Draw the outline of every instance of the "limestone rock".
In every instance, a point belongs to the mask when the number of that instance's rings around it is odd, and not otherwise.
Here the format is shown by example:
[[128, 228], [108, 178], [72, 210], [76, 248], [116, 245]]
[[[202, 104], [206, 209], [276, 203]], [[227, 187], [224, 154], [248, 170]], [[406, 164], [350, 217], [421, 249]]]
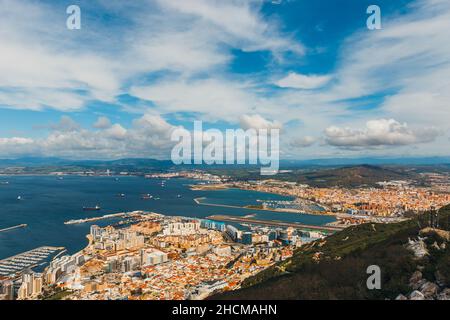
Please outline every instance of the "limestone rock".
[[415, 271], [412, 275], [410, 279], [410, 283], [416, 283], [420, 281], [421, 279], [422, 281], [422, 272], [418, 271]]
[[412, 300], [425, 300], [425, 297], [422, 292], [415, 290], [410, 294], [410, 295], [409, 299]]
[[412, 275], [409, 282], [410, 287], [414, 290], [417, 290], [427, 281], [422, 278], [422, 273], [419, 271], [415, 271]]
[[443, 290], [442, 291], [437, 297], [438, 300], [450, 300], [450, 288], [447, 288]]
[[438, 285], [432, 282], [428, 282], [427, 280], [420, 288], [420, 290], [425, 297], [426, 298], [431, 298], [435, 296], [439, 291], [439, 289]]
[[420, 259], [426, 256], [427, 255], [429, 255], [426, 245], [423, 238], [418, 237], [418, 239], [417, 240], [413, 240], [409, 239], [408, 242], [407, 248], [412, 251], [417, 259]]
[[434, 274], [436, 280], [436, 284], [441, 287], [444, 287], [445, 285], [445, 279], [442, 274], [438, 269]]

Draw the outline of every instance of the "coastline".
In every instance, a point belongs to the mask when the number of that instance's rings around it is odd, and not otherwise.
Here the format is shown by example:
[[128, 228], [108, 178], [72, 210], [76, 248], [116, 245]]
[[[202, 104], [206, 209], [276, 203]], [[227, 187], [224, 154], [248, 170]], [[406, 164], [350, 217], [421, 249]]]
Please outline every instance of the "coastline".
[[[198, 197], [200, 198], [195, 198], [194, 201], [199, 205], [211, 206], [218, 207], [231, 208], [251, 210], [270, 211], [270, 212], [287, 213], [307, 215], [320, 216], [336, 217], [336, 214], [330, 214], [318, 212], [309, 212], [292, 209], [274, 208], [267, 208], [259, 207], [251, 205], [244, 206], [240, 206], [221, 204], [213, 204], [200, 201], [206, 199], [206, 197]], [[247, 190], [245, 189], [240, 189], [243, 190]]]

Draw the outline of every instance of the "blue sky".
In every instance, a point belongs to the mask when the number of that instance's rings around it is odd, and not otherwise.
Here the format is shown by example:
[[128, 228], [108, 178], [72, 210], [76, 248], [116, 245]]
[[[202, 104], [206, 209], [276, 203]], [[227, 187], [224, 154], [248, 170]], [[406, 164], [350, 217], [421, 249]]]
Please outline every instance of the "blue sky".
[[[178, 127], [191, 129], [194, 120], [203, 120], [205, 128], [281, 128], [281, 150], [283, 158], [296, 159], [331, 157], [449, 155], [445, 147], [449, 142], [450, 89], [450, 2], [443, 0], [340, 0], [287, 0], [279, 1], [247, 0], [214, 0], [58, 1], [0, 0], [3, 15], [0, 24], [0, 157], [41, 156], [57, 156], [71, 158], [169, 157], [171, 148], [170, 133]], [[81, 30], [67, 30], [65, 9], [73, 3], [81, 8]], [[375, 3], [381, 8], [382, 30], [368, 30], [366, 8]]]

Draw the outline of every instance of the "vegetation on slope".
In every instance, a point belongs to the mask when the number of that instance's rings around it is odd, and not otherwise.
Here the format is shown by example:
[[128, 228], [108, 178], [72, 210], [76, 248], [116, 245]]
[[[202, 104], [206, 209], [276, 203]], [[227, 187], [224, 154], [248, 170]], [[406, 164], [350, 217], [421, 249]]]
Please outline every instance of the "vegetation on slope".
[[[429, 214], [425, 214], [419, 217], [403, 222], [394, 224], [365, 224], [349, 228], [322, 240], [303, 246], [295, 252], [293, 257], [282, 262], [248, 279], [243, 285], [243, 289], [213, 296], [212, 299], [387, 299], [393, 299], [401, 293], [406, 294], [411, 291], [410, 284], [410, 276], [419, 268], [423, 269], [424, 276], [431, 281], [435, 281], [438, 274], [443, 285], [450, 286], [450, 246], [442, 246], [444, 240], [435, 234], [428, 234], [426, 241], [430, 248], [429, 255], [421, 259], [416, 258], [413, 253], [406, 245], [409, 239], [417, 239], [421, 230], [428, 225]], [[366, 270], [369, 265], [378, 265], [381, 269], [382, 285], [380, 290], [368, 290], [366, 284], [368, 276]], [[440, 229], [449, 230], [450, 206], [440, 210], [439, 215]], [[438, 246], [432, 247], [436, 241]], [[438, 250], [439, 243], [442, 248]]]

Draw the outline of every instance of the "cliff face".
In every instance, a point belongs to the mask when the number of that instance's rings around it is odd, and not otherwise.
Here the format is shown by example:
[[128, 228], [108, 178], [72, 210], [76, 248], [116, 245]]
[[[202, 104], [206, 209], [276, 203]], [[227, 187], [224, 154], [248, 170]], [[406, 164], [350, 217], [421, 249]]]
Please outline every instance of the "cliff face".
[[[450, 276], [450, 243], [447, 237], [449, 229], [450, 205], [439, 210], [439, 230], [428, 229], [429, 214], [396, 224], [366, 224], [346, 229], [327, 238], [304, 246], [296, 251], [294, 256], [246, 280], [242, 289], [213, 296], [212, 299], [397, 299], [445, 299], [449, 298]], [[381, 290], [368, 290], [366, 283], [369, 276], [366, 271], [369, 265], [378, 265], [381, 270]]]

